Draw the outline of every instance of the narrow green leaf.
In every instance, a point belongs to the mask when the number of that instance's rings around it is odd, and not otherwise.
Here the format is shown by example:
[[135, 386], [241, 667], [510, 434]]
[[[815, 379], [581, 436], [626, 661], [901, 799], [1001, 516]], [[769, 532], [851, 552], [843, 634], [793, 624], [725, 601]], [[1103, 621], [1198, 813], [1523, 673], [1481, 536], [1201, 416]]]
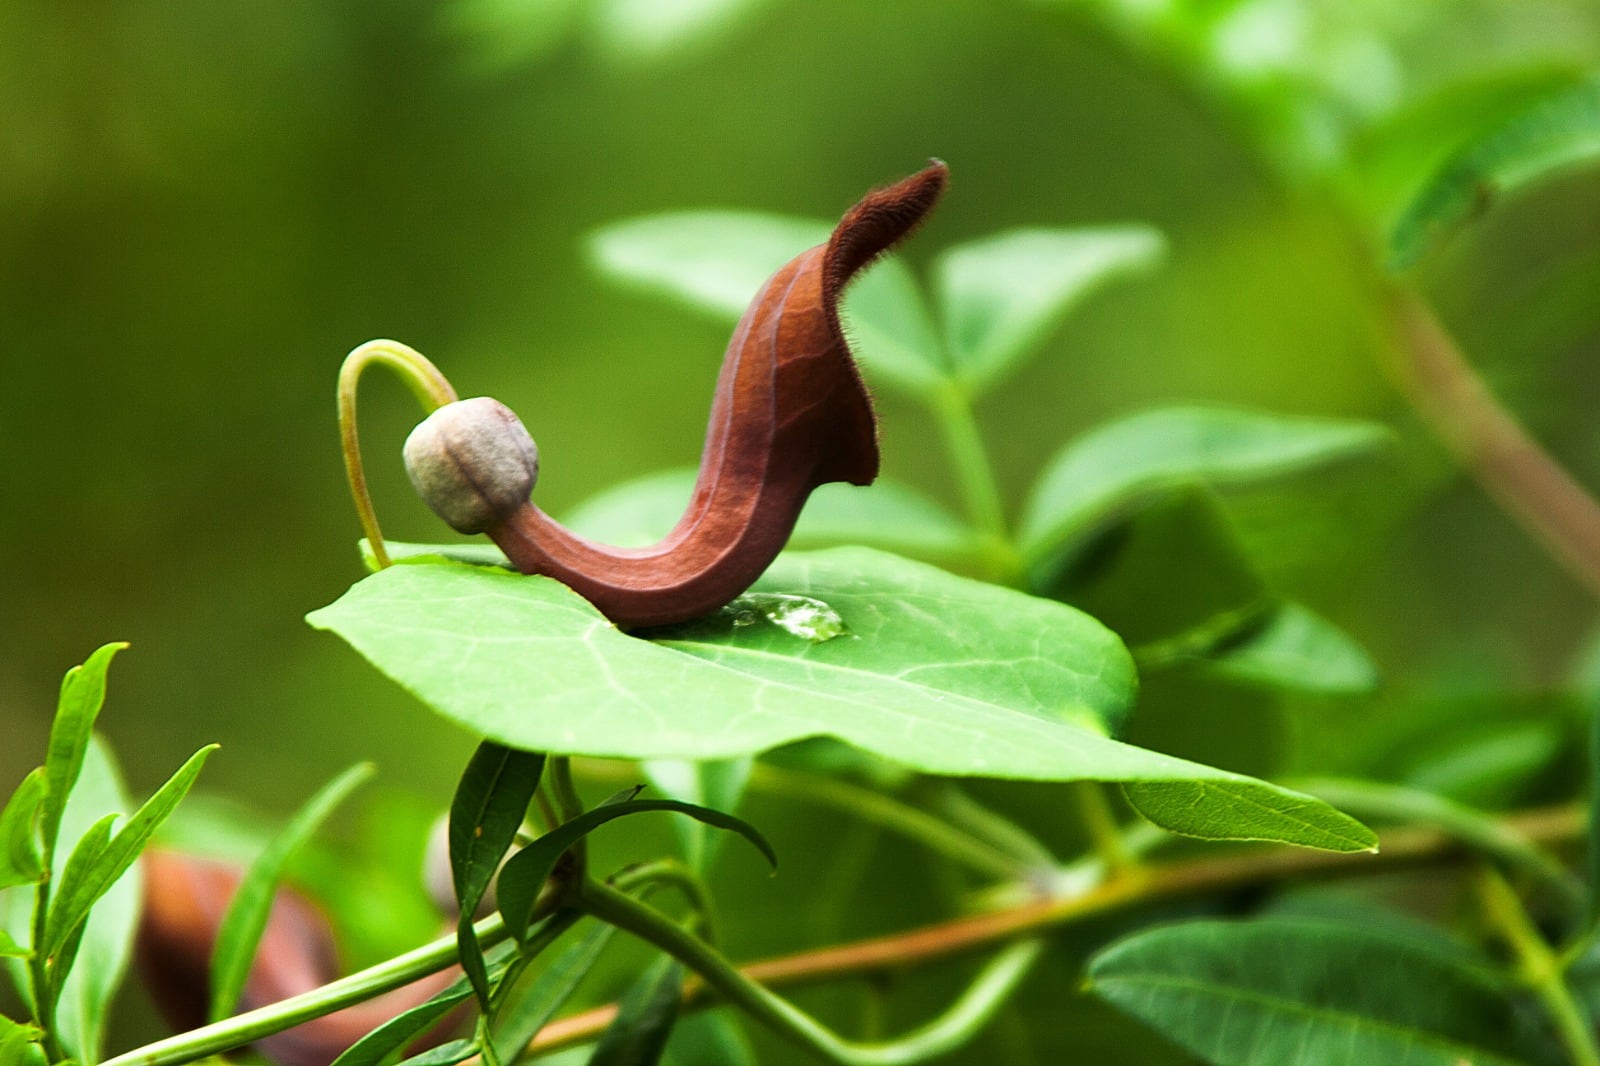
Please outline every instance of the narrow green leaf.
[[117, 652], [128, 646], [124, 643], [110, 643], [96, 650], [83, 664], [68, 671], [64, 678], [48, 744], [45, 768], [48, 788], [42, 806], [40, 830], [45, 856], [53, 854], [64, 810], [78, 778], [96, 719], [104, 702], [107, 670]]
[[[472, 927], [476, 911], [501, 862], [515, 840], [540, 779], [546, 758], [542, 753], [513, 749], [488, 740], [479, 745], [463, 774], [452, 803], [449, 821], [449, 847], [452, 872], [459, 906], [458, 941], [462, 965], [481, 1003], [488, 1007], [489, 991], [485, 962]], [[518, 937], [525, 934], [526, 922]]]
[[776, 868], [777, 858], [770, 844], [752, 825], [734, 816], [698, 805], [672, 800], [629, 800], [593, 808], [544, 834], [524, 847], [507, 861], [497, 882], [499, 906], [508, 927], [519, 940], [525, 939], [534, 904], [540, 891], [562, 854], [590, 832], [615, 819], [635, 814], [662, 811], [681, 813], [717, 828], [733, 831], [746, 839]]
[[1026, 507], [1018, 538], [1027, 561], [1035, 567], [1048, 566], [1065, 548], [1153, 494], [1196, 483], [1231, 485], [1273, 478], [1373, 450], [1389, 441], [1391, 435], [1377, 424], [1329, 419], [1276, 416], [1226, 408], [1176, 407], [1149, 411], [1105, 424], [1069, 444], [1047, 464]]
[[[41, 949], [45, 957], [51, 959], [51, 968], [55, 978], [55, 985], [58, 989], [66, 977], [63, 971], [64, 955], [75, 953], [62, 950], [66, 941], [76, 927], [71, 927], [58, 931], [54, 923], [63, 906], [75, 906], [70, 902], [90, 891], [100, 883], [100, 873], [111, 841], [113, 826], [123, 816], [117, 812], [103, 815], [80, 837], [70, 853], [56, 886], [57, 894], [52, 902], [45, 931], [45, 938]], [[54, 995], [49, 999], [53, 1006]]]
[[1396, 223], [1389, 240], [1391, 270], [1405, 271], [1464, 223], [1485, 212], [1496, 199], [1561, 169], [1600, 158], [1600, 77], [1562, 88], [1473, 141], [1438, 171], [1409, 204]]
[[[68, 1055], [87, 1063], [98, 1059], [111, 1003], [127, 969], [141, 903], [141, 878], [133, 870], [117, 880], [95, 905], [86, 924], [52, 957], [51, 972], [56, 979], [40, 991], [40, 999], [54, 1002], [55, 1033]], [[108, 813], [132, 810], [116, 764], [106, 744], [94, 735], [85, 751], [81, 771], [59, 825], [58, 841], [77, 843]], [[31, 885], [0, 893], [0, 923], [18, 944], [31, 939], [35, 893]], [[31, 1005], [35, 998], [28, 967], [20, 959], [8, 958], [9, 969], [23, 999]], [[71, 854], [64, 842], [52, 858], [51, 885], [62, 885]]]
[[428, 1031], [457, 1006], [476, 995], [469, 982], [462, 981], [422, 1004], [406, 1010], [368, 1033], [338, 1056], [330, 1066], [377, 1066], [391, 1055], [403, 1049]]
[[587, 1066], [655, 1066], [661, 1059], [681, 1009], [684, 968], [676, 959], [664, 955], [650, 965], [634, 982], [619, 1001], [617, 1014], [600, 1038]]
[[17, 943], [11, 934], [0, 928], [0, 957], [23, 958], [31, 956], [31, 951], [24, 945]]
[[452, 1066], [474, 1056], [479, 1050], [477, 1042], [471, 1039], [458, 1039], [402, 1060], [397, 1066]]
[[1403, 1063], [1407, 1066], [1508, 1066], [1521, 1060], [1512, 1036], [1519, 1031], [1511, 992], [1487, 968], [1465, 965], [1456, 954], [1432, 950], [1417, 942], [1391, 939], [1383, 932], [1340, 923], [1294, 919], [1264, 919], [1246, 922], [1202, 921], [1153, 928], [1124, 939], [1101, 952], [1089, 965], [1090, 990], [1217, 1066], [1281, 1066], [1285, 1063]]
[[[975, 537], [970, 528], [921, 492], [883, 478], [867, 488], [833, 483], [813, 491], [790, 538], [791, 549], [857, 545], [880, 548], [931, 561], [959, 561], [972, 556]], [[692, 496], [697, 473], [693, 468], [664, 471], [621, 484], [589, 498], [567, 517], [571, 528], [595, 540], [626, 547], [640, 547], [654, 543], [666, 535], [680, 519]], [[388, 544], [392, 553], [445, 547]], [[482, 557], [466, 561], [486, 562]]]
[[[767, 279], [796, 254], [827, 241], [832, 227], [827, 223], [748, 212], [728, 211], [694, 211], [663, 214], [622, 221], [595, 232], [590, 239], [591, 260], [600, 273], [732, 323], [738, 320]], [[853, 350], [871, 379], [922, 394], [946, 379], [938, 336], [914, 278], [903, 264], [891, 256], [881, 260], [853, 283], [845, 295], [843, 310]]]
[[1105, 283], [1150, 269], [1163, 255], [1165, 243], [1159, 231], [1144, 225], [1095, 229], [1017, 229], [947, 250], [934, 266], [934, 277], [956, 375], [975, 395], [991, 388], [1030, 357], [1072, 308]]
[[82, 876], [74, 877], [70, 861], [47, 920], [44, 950], [52, 955], [82, 923], [95, 903], [133, 864], [155, 830], [187, 793], [216, 745], [209, 745], [196, 752], [128, 821], [109, 842], [93, 864], [82, 871]]
[[348, 768], [307, 801], [262, 850], [245, 873], [219, 925], [212, 954], [209, 1021], [217, 1022], [231, 1015], [236, 1007], [270, 915], [272, 902], [288, 861], [356, 787], [366, 781], [373, 772], [372, 764], [362, 763]]
[[[645, 760], [641, 767], [651, 784], [669, 798], [732, 813], [737, 810], [751, 773], [753, 759], [747, 756], [733, 759], [693, 762], [682, 760]], [[722, 839], [719, 835], [708, 833], [704, 823], [691, 819], [672, 819], [672, 826], [684, 851], [685, 859], [690, 868], [702, 874], [707, 871]]]
[[[1177, 639], [1182, 646], [1173, 657], [1190, 662], [1197, 669], [1210, 675], [1274, 688], [1325, 694], [1356, 694], [1372, 692], [1378, 685], [1377, 668], [1361, 646], [1345, 632], [1302, 605], [1286, 601], [1251, 613], [1236, 626], [1210, 634], [1184, 634]], [[1135, 651], [1141, 666], [1146, 664], [1145, 649]]]
[[758, 1060], [738, 1017], [730, 1008], [698, 1012], [681, 1019], [674, 1029], [664, 1060], [670, 1066], [700, 1066], [711, 1063], [721, 1066], [758, 1066]]
[[0, 815], [0, 889], [13, 886], [38, 882], [44, 874], [43, 860], [39, 850], [38, 835], [40, 812], [47, 788], [45, 767], [38, 767], [27, 775], [14, 791]]
[[1172, 832], [1201, 839], [1283, 841], [1307, 847], [1339, 852], [1377, 851], [1379, 840], [1373, 830], [1314, 796], [1282, 788], [1266, 792], [1248, 777], [1237, 781], [1188, 780], [1126, 782], [1123, 787], [1131, 804], [1148, 820]]
[[581, 937], [575, 939], [547, 962], [537, 967], [531, 980], [521, 981], [499, 1008], [493, 1042], [501, 1062], [513, 1062], [570, 998], [597, 963], [616, 930], [616, 926], [596, 921]]
[[[752, 754], [801, 739], [828, 735], [922, 773], [1040, 780], [1197, 781], [1228, 785], [1192, 796], [1218, 829], [1241, 810], [1251, 836], [1265, 827], [1250, 811], [1264, 805], [1325, 806], [1274, 785], [1118, 742], [1110, 737], [1134, 694], [1135, 676], [1125, 648], [1105, 627], [1072, 608], [870, 550], [858, 548], [782, 555], [754, 591], [809, 596], [836, 609], [852, 636], [814, 644], [769, 624], [738, 625], [722, 614], [653, 634], [655, 641], [624, 635], [568, 589], [551, 580], [453, 564], [396, 565], [364, 579], [334, 605], [310, 615], [311, 624], [337, 632], [374, 664], [443, 715], [511, 747], [607, 757], [713, 759]], [[1272, 838], [1298, 843], [1297, 822], [1275, 819], [1290, 835]], [[1235, 793], [1256, 801], [1236, 806]]]

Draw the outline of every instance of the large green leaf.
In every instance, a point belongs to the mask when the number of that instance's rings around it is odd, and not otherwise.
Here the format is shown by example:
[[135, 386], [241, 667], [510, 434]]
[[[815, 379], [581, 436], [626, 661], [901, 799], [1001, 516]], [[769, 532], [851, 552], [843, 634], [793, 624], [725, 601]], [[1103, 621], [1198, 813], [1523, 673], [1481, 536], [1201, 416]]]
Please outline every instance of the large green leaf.
[[1072, 308], [1101, 285], [1156, 264], [1165, 248], [1161, 233], [1145, 225], [1094, 229], [1019, 229], [948, 249], [935, 265], [934, 276], [955, 374], [975, 394], [997, 383], [1036, 349]]
[[1084, 536], [1152, 494], [1195, 483], [1229, 485], [1270, 478], [1372, 450], [1390, 440], [1386, 429], [1371, 423], [1316, 418], [1276, 416], [1226, 408], [1178, 407], [1147, 411], [1100, 426], [1069, 444], [1048, 463], [1026, 507], [1019, 538], [1026, 559], [1035, 566], [1045, 565], [1071, 541]]
[[1472, 142], [1436, 173], [1401, 215], [1390, 237], [1390, 265], [1401, 271], [1415, 264], [1434, 245], [1465, 222], [1487, 210], [1495, 199], [1565, 167], [1600, 158], [1600, 77], [1576, 85], [1564, 87]]
[[[827, 241], [832, 227], [822, 222], [740, 211], [694, 211], [663, 214], [622, 221], [599, 230], [590, 237], [591, 260], [606, 275], [730, 322], [738, 320], [768, 277], [798, 253]], [[870, 378], [922, 393], [946, 379], [938, 336], [917, 284], [905, 266], [892, 256], [880, 260], [849, 286], [842, 306], [852, 349]]]
[[1459, 955], [1350, 924], [1300, 919], [1264, 919], [1246, 922], [1200, 921], [1147, 929], [1109, 947], [1089, 964], [1090, 989], [1217, 1066], [1321, 1066], [1328, 1063], [1381, 1063], [1387, 1066], [1505, 1066], [1520, 1061], [1513, 1042], [1519, 1029], [1510, 993], [1487, 970], [1462, 961]]
[[288, 861], [311, 837], [339, 804], [374, 772], [371, 764], [360, 763], [344, 771], [309, 799], [259, 853], [251, 863], [227, 907], [217, 931], [211, 962], [209, 1021], [219, 1021], [233, 1014], [245, 985], [261, 939], [269, 920], [273, 900]]
[[[850, 635], [818, 642], [744, 614], [722, 613], [642, 639], [622, 633], [557, 581], [453, 564], [401, 564], [372, 575], [308, 621], [337, 633], [391, 677], [445, 716], [513, 747], [600, 757], [716, 759], [750, 754], [805, 737], [831, 736], [906, 766], [931, 773], [1045, 780], [1166, 781], [1165, 798], [1194, 804], [1182, 826], [1220, 835], [1330, 845], [1325, 829], [1345, 836], [1340, 849], [1371, 847], [1371, 833], [1326, 805], [1269, 784], [1120, 743], [1110, 737], [1126, 712], [1136, 684], [1132, 664], [1120, 641], [1096, 621], [1069, 607], [863, 548], [785, 554], [755, 587], [758, 592], [811, 597], [836, 611]], [[1310, 816], [1326, 824], [1308, 835]]]
[[[915, 489], [882, 478], [869, 487], [835, 484], [821, 486], [810, 496], [790, 539], [791, 548], [809, 548], [856, 544], [890, 550], [931, 561], [960, 560], [972, 554], [974, 537], [970, 529], [939, 505]], [[688, 467], [659, 472], [616, 486], [590, 498], [567, 516], [569, 525], [579, 533], [602, 542], [627, 547], [647, 546], [667, 535], [686, 510], [698, 472]], [[391, 552], [406, 547], [389, 544]]]

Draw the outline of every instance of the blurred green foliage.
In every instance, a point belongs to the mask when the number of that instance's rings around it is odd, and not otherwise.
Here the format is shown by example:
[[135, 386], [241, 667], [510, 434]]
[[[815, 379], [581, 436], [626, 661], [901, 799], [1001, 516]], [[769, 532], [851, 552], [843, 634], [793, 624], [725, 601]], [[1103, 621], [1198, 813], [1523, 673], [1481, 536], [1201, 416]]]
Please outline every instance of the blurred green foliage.
[[[0, 451], [0, 784], [19, 779], [42, 747], [60, 671], [105, 640], [129, 639], [108, 730], [135, 792], [149, 792], [180, 750], [220, 740], [203, 786], [281, 812], [352, 760], [374, 759], [382, 787], [443, 802], [475, 739], [447, 726], [301, 619], [361, 574], [333, 430], [333, 377], [343, 351], [373, 336], [397, 336], [438, 360], [465, 394], [492, 393], [519, 411], [543, 450], [540, 502], [558, 514], [617, 481], [695, 462], [724, 329], [599, 280], [584, 262], [587, 235], [622, 218], [675, 209], [735, 208], [823, 218], [935, 154], [952, 164], [952, 193], [905, 255], [921, 274], [947, 246], [1017, 227], [1154, 224], [1169, 244], [1162, 269], [1089, 298], [1036, 362], [983, 401], [1013, 521], [1029, 478], [1065, 438], [1133, 408], [1193, 400], [1386, 421], [1402, 442], [1390, 460], [1228, 496], [1228, 516], [1264, 586], [1324, 614], [1366, 646], [1386, 682], [1378, 697], [1276, 700], [1175, 672], [1152, 679], [1133, 731], [1141, 743], [1245, 771], [1358, 769], [1421, 774], [1404, 738], [1465, 717], [1462, 762], [1548, 766], [1572, 728], [1572, 709], [1539, 694], [1560, 685], [1593, 623], [1593, 602], [1453, 466], [1385, 381], [1370, 296], [1371, 249], [1427, 175], [1473, 133], [1600, 64], [1600, 9], [1590, 0], [879, 0], [472, 0], [342, 4], [0, 0]], [[1583, 484], [1600, 486], [1595, 358], [1600, 341], [1600, 173], [1589, 167], [1526, 189], [1423, 264], [1421, 281], [1487, 380]], [[952, 898], [878, 898], [862, 887], [927, 864], [909, 845], [809, 820], [757, 794], [747, 812], [802, 874], [774, 885], [730, 858], [727, 941], [743, 957], [939, 917]], [[1129, 1062], [1160, 1046], [1130, 1021], [1080, 1005], [1047, 1032], [1022, 1022], [1075, 979], [1068, 950], [970, 1056], [1026, 1063], [1112, 1046]], [[440, 532], [399, 473], [398, 446], [414, 410], [399, 388], [379, 385], [364, 406], [377, 506], [394, 536], [429, 541]], [[886, 474], [948, 500], [937, 439], [909, 404], [880, 396]], [[1052, 836], [1046, 790], [996, 785], [988, 799]], [[945, 974], [913, 977], [893, 1010], [944, 994]], [[806, 992], [807, 1007], [850, 1012], [857, 989]], [[1509, 798], [1542, 790], [1474, 777], [1460, 789]], [[1067, 937], [1093, 949], [1116, 930], [1094, 925]], [[1509, 690], [1512, 727], [1488, 725]]]

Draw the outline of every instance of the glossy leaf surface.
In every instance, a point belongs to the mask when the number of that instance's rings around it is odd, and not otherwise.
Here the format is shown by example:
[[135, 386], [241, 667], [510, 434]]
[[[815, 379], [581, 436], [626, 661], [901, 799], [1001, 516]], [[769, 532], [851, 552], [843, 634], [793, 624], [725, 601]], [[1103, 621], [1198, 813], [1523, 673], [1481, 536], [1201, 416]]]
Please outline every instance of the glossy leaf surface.
[[[1071, 608], [864, 548], [782, 556], [755, 590], [812, 597], [838, 610], [851, 635], [815, 644], [767, 624], [739, 625], [720, 615], [653, 633], [650, 641], [622, 634], [557, 582], [444, 563], [395, 566], [367, 578], [333, 605], [309, 616], [313, 625], [335, 631], [389, 675], [445, 716], [507, 744], [533, 750], [615, 757], [711, 759], [750, 754], [805, 737], [829, 735], [909, 767], [932, 773], [1051, 780], [1164, 781], [1164, 797], [1193, 804], [1186, 830], [1205, 828], [1226, 836], [1300, 841], [1307, 828], [1291, 809], [1313, 810], [1370, 847], [1370, 833], [1325, 805], [1266, 783], [1111, 740], [1132, 698], [1135, 680], [1129, 656], [1113, 633]], [[1317, 831], [1314, 846], [1328, 846], [1328, 836]], [[1261, 801], [1236, 806], [1238, 795]]]
[[1324, 1063], [1383, 1063], [1392, 1066], [1503, 1066], [1520, 1061], [1510, 1045], [1518, 1028], [1510, 993], [1483, 969], [1463, 962], [1458, 955], [1344, 923], [1280, 918], [1244, 922], [1200, 921], [1153, 928], [1120, 941], [1100, 953], [1089, 966], [1090, 989], [1209, 1062], [1224, 1066], [1311, 1066]]

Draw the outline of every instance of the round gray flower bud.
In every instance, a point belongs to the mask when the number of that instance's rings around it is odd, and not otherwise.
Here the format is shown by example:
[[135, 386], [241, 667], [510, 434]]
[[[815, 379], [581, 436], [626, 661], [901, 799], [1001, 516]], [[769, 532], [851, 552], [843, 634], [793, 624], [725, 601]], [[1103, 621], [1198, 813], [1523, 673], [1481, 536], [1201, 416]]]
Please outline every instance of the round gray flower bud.
[[527, 503], [537, 478], [539, 465], [537, 447], [514, 412], [493, 398], [479, 397], [453, 402], [437, 409], [411, 432], [404, 445], [404, 462], [413, 485], [429, 507], [459, 533], [479, 533], [505, 519]]

